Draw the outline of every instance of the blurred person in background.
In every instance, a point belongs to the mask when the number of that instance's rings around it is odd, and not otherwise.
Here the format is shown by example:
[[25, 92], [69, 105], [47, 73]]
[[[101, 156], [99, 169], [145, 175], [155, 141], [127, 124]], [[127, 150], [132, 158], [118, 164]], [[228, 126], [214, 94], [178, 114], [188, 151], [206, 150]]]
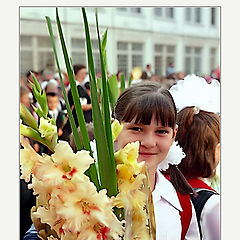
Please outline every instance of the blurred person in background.
[[186, 76], [185, 72], [181, 71], [182, 72], [179, 72], [176, 74], [177, 80], [184, 80], [185, 75]]
[[151, 75], [153, 76], [149, 79], [152, 81], [160, 82], [160, 77], [156, 74], [155, 75]]
[[145, 79], [150, 79], [153, 75], [153, 73], [151, 69], [151, 64], [147, 64], [145, 69], [146, 75], [147, 73], [147, 78]]
[[[84, 86], [87, 81], [87, 70], [85, 66], [80, 64], [78, 64], [73, 66], [75, 78], [76, 80], [77, 88], [80, 99], [81, 104], [83, 111], [84, 116], [86, 123], [92, 122], [92, 109], [91, 98], [87, 92], [85, 86]], [[70, 88], [68, 92], [68, 98], [70, 106], [72, 111], [76, 126], [77, 127], [79, 126], [77, 118], [76, 109], [75, 111], [72, 93]], [[63, 140], [68, 141], [69, 141], [69, 136], [71, 132], [71, 128], [70, 124], [69, 119], [68, 119], [66, 124], [63, 129], [64, 134], [61, 136]]]
[[167, 78], [170, 74], [176, 73], [175, 67], [173, 62], [170, 62], [168, 67], [167, 70], [166, 74]]
[[59, 98], [59, 102], [58, 107], [57, 107], [59, 111], [64, 111], [66, 110], [66, 106], [64, 98], [62, 96], [62, 88], [60, 87], [55, 79], [51, 79], [47, 84], [44, 90], [45, 90], [46, 94], [50, 92], [53, 92], [57, 94]]

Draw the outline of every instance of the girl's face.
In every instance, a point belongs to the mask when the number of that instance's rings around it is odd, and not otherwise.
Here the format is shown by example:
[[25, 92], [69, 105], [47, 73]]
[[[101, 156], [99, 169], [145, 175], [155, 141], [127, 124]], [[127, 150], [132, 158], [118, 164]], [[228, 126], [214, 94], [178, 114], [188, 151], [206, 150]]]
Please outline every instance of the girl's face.
[[156, 170], [159, 163], [163, 161], [167, 155], [170, 148], [176, 136], [177, 128], [173, 129], [169, 127], [163, 127], [158, 121], [158, 125], [154, 117], [153, 117], [150, 125], [138, 124], [134, 124], [135, 118], [130, 122], [121, 122], [123, 128], [116, 140], [118, 148], [122, 148], [126, 145], [131, 142], [139, 141], [140, 146], [139, 151], [138, 162], [144, 161], [148, 167], [150, 173], [155, 173]]

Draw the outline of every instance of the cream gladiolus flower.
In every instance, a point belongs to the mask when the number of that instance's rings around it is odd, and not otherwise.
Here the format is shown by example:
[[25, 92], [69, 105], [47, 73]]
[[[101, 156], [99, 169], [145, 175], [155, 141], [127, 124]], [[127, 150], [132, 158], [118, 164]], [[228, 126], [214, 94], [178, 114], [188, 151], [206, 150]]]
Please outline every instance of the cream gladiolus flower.
[[82, 181], [86, 181], [88, 178], [84, 173], [95, 160], [90, 156], [88, 151], [84, 150], [79, 151], [76, 153], [74, 153], [70, 146], [68, 142], [63, 141], [59, 141], [54, 150], [56, 152], [50, 156], [44, 154], [45, 164], [39, 165], [35, 173], [36, 176], [41, 180], [52, 186], [60, 184], [67, 180], [71, 180], [77, 178]]
[[38, 207], [36, 212], [32, 213], [33, 216], [40, 219], [42, 223], [46, 223], [51, 226], [54, 231], [58, 234], [59, 237], [63, 232], [63, 228], [62, 228], [64, 223], [64, 219], [57, 215], [56, 212], [55, 208], [51, 206], [47, 206], [49, 207]]
[[66, 220], [63, 226], [63, 229], [67, 229], [67, 231], [74, 232], [80, 232], [84, 229], [90, 224], [91, 226], [93, 221], [96, 221], [109, 228], [112, 228], [112, 225], [116, 224], [120, 230], [121, 228], [121, 224], [118, 220], [114, 214], [112, 210], [112, 205], [110, 199], [107, 197], [105, 188], [98, 193], [95, 186], [92, 182], [88, 181], [89, 182], [83, 182], [77, 185], [75, 190], [71, 191], [63, 187], [64, 188], [55, 189], [52, 194], [52, 198], [50, 203], [56, 210], [57, 215]]
[[29, 182], [30, 180], [30, 176], [34, 167], [36, 163], [41, 161], [42, 157], [38, 154], [35, 151], [26, 140], [22, 137], [21, 140], [21, 145], [25, 148], [20, 150], [20, 154], [21, 176], [20, 178], [26, 180], [24, 181]]

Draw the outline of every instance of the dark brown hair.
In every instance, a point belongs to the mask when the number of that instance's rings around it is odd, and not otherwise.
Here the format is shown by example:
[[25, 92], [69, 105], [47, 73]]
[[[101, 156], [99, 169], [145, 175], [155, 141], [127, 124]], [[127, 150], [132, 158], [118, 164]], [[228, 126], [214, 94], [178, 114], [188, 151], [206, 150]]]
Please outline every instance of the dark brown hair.
[[216, 166], [215, 159], [215, 149], [217, 145], [220, 141], [220, 119], [218, 115], [213, 113], [201, 110], [196, 115], [193, 107], [186, 107], [178, 113], [177, 117], [178, 131], [176, 136], [176, 140], [183, 149], [186, 155], [179, 165], [179, 168], [186, 178], [195, 178], [199, 177], [206, 178], [210, 177], [214, 175]]
[[77, 64], [73, 66], [74, 74], [76, 75], [78, 71], [80, 71], [82, 69], [86, 69], [86, 66], [81, 64]]
[[161, 88], [161, 85], [159, 83], [151, 81], [145, 81], [134, 85], [126, 89], [119, 97], [116, 103], [114, 110], [114, 117], [120, 121], [131, 122], [136, 116], [135, 123], [140, 123], [146, 125], [150, 125], [153, 115], [155, 115], [158, 124], [159, 120], [163, 126], [168, 126], [174, 129], [176, 122], [176, 109], [175, 104], [171, 95], [168, 90]]
[[[119, 97], [116, 103], [114, 110], [114, 116], [118, 121], [131, 122], [136, 116], [135, 123], [140, 123], [146, 125], [150, 125], [153, 116], [157, 119], [157, 125], [159, 121], [163, 126], [167, 126], [174, 129], [176, 125], [176, 107], [173, 99], [169, 91], [161, 87], [161, 83], [146, 80], [146, 81], [133, 85], [125, 90]], [[193, 193], [193, 190], [179, 170], [176, 165], [172, 165], [169, 169], [169, 173], [171, 181], [176, 190], [182, 194], [186, 194]]]

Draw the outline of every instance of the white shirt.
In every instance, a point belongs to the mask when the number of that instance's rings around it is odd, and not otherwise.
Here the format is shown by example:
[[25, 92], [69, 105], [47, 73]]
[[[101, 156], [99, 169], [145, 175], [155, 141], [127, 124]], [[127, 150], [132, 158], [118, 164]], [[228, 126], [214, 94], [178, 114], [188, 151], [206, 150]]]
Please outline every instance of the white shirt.
[[52, 111], [53, 110], [49, 110], [49, 112], [48, 112], [50, 116], [56, 120], [58, 116], [59, 111], [57, 107], [56, 109]]
[[[156, 240], [181, 240], [181, 236], [182, 228], [180, 216], [178, 211], [183, 211], [178, 198], [176, 191], [171, 182], [166, 179], [158, 170], [156, 176], [156, 183], [155, 188], [152, 194], [153, 196], [154, 209], [156, 225]], [[200, 238], [195, 211], [192, 204], [192, 218], [190, 223], [189, 228], [185, 237], [186, 240], [199, 240]]]
[[202, 234], [202, 239], [205, 240], [216, 240], [220, 239], [220, 195], [212, 195], [205, 204], [201, 214], [200, 222], [201, 226]]

